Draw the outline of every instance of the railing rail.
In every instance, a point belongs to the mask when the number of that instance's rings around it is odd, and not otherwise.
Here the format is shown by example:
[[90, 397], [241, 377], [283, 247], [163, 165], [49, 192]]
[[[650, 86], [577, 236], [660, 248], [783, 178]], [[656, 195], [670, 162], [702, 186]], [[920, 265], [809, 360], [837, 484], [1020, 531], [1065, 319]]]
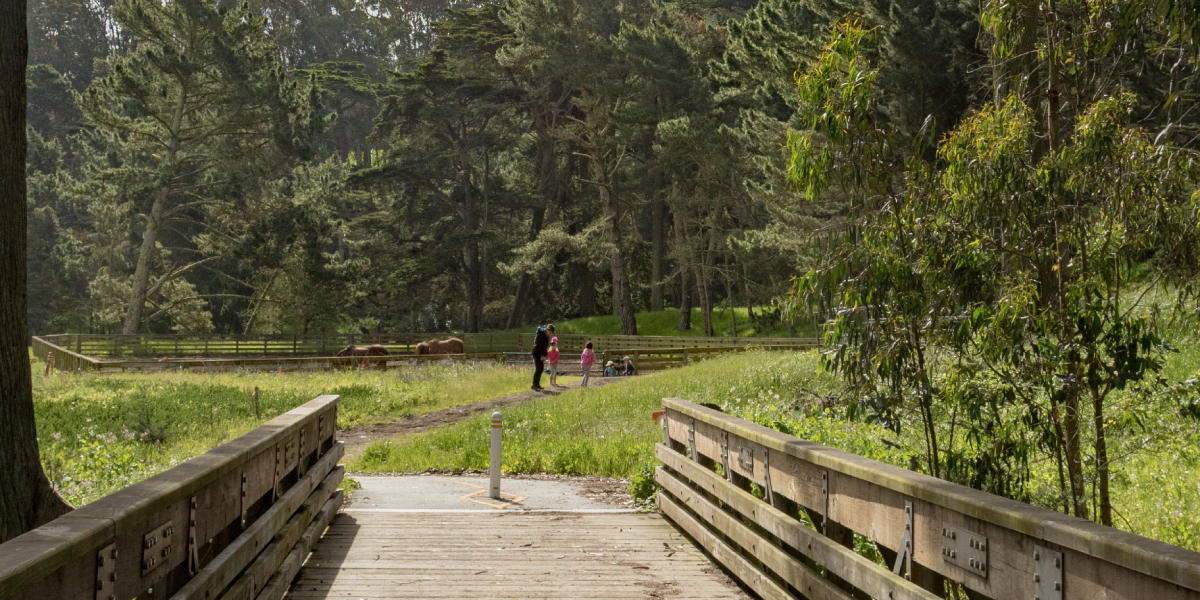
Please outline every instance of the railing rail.
[[[942, 597], [946, 582], [963, 586], [973, 599], [990, 598], [995, 600], [1200, 599], [1200, 553], [993, 495], [812, 443], [680, 399], [664, 399], [664, 443], [657, 446], [660, 509], [762, 597], [852, 598], [857, 597], [927, 599]], [[852, 551], [856, 533], [876, 542], [891, 570]]]
[[240, 598], [280, 598], [299, 567], [297, 556], [303, 557], [340, 506], [343, 469], [337, 465], [344, 448], [335, 438], [338, 396], [321, 396], [240, 437], [176, 467], [110, 495], [0, 545], [0, 600], [33, 598], [95, 600], [142, 598], [216, 598], [223, 593]]

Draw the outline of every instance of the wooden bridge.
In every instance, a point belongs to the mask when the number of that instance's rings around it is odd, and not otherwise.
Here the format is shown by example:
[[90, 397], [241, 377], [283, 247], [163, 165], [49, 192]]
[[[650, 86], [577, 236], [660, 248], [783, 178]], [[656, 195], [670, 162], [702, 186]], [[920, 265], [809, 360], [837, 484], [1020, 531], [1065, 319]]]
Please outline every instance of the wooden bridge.
[[[417, 511], [339, 512], [342, 446], [335, 438], [337, 397], [322, 396], [209, 453], [82, 508], [0, 546], [0, 599], [256, 598], [533, 597], [720, 598], [752, 593], [764, 598], [928, 600], [941, 597], [1003, 600], [1200, 599], [1200, 554], [812, 444], [682, 400], [664, 399], [664, 440], [657, 448], [660, 514], [592, 514], [507, 510], [480, 513]], [[876, 562], [855, 551], [873, 543], [884, 558]], [[722, 582], [716, 565], [742, 583], [738, 590]]]

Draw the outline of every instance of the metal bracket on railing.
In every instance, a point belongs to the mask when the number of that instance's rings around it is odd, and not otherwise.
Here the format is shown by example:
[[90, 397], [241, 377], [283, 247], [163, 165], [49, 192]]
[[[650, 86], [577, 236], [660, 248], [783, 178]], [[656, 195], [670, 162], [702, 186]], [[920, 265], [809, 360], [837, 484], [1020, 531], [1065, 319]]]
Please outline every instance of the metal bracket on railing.
[[987, 538], [949, 525], [942, 525], [942, 553], [944, 562], [956, 565], [984, 578], [988, 577]]
[[664, 411], [662, 419], [663, 433], [663, 443], [667, 448], [671, 448], [670, 438], [669, 431], [669, 418], [668, 413]]
[[317, 440], [316, 447], [316, 458], [320, 458], [323, 454], [325, 426], [325, 414], [323, 413], [318, 416]]
[[280, 493], [279, 485], [282, 475], [283, 450], [281, 448], [280, 443], [275, 443], [275, 463], [273, 476], [272, 497], [272, 504], [278, 499]]
[[1063, 562], [1062, 553], [1039, 545], [1034, 544], [1034, 566], [1035, 600], [1062, 600], [1064, 596], [1063, 587]]
[[306, 471], [306, 467], [304, 457], [299, 454], [304, 450], [305, 430], [301, 429], [299, 432], [299, 437], [297, 454], [298, 458], [296, 467], [298, 476], [303, 476]]
[[95, 600], [115, 600], [115, 594], [117, 551], [115, 542], [98, 551], [96, 557], [96, 571]]
[[187, 550], [188, 562], [188, 574], [194, 576], [199, 569], [197, 530], [197, 502], [195, 496], [192, 496], [189, 501], [188, 530], [188, 546]]
[[906, 580], [911, 580], [912, 572], [913, 534], [914, 534], [913, 523], [913, 509], [911, 501], [905, 501], [905, 526], [894, 567], [892, 572], [898, 575], [902, 575]]
[[829, 511], [829, 475], [827, 470], [822, 472], [822, 477], [821, 492], [823, 499], [824, 511], [822, 521], [822, 535], [828, 535]]
[[173, 551], [174, 530], [173, 521], [169, 520], [154, 528], [143, 536], [143, 548], [141, 568], [141, 575], [144, 577], [163, 564], [167, 563]]
[[248, 512], [247, 497], [247, 478], [244, 472], [241, 475], [241, 487], [240, 491], [241, 505], [241, 516], [240, 523], [242, 528], [246, 528]]
[[775, 501], [772, 486], [770, 473], [769, 450], [768, 448], [764, 447], [763, 451], [764, 473], [764, 488], [767, 501], [773, 508], [775, 505]]
[[721, 463], [725, 480], [732, 480], [732, 475], [730, 471], [729, 460], [729, 454], [728, 441], [729, 435], [727, 431], [722, 431], [721, 434], [720, 447]]
[[695, 421], [694, 417], [689, 417], [688, 440], [688, 446], [689, 458], [694, 461], [697, 461], [697, 456], [695, 442]]

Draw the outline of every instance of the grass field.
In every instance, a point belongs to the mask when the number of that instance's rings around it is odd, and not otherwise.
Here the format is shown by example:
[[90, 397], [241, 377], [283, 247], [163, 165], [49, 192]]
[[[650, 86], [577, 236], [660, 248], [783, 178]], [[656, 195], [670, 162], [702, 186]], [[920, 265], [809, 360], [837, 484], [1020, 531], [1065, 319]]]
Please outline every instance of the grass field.
[[[341, 394], [338, 428], [381, 422], [517, 392], [528, 386], [528, 373], [495, 365], [447, 364], [414, 366], [389, 371], [361, 370], [288, 374], [261, 372], [210, 374], [179, 372], [119, 375], [55, 373], [49, 377], [34, 376], [34, 398], [40, 449], [47, 474], [67, 500], [77, 506], [136, 482], [255, 428], [258, 424], [322, 394]], [[260, 416], [256, 417], [253, 404], [253, 388], [259, 387]]]
[[[661, 437], [661, 431], [649, 417], [667, 396], [721, 405], [725, 411], [793, 435], [905, 468], [922, 444], [916, 427], [906, 427], [901, 435], [860, 420], [848, 421], [837, 395], [838, 382], [817, 372], [817, 353], [748, 353], [718, 357], [692, 366], [641, 376], [597, 389], [575, 391], [505, 410], [503, 470], [509, 473], [549, 473], [599, 475], [631, 479], [636, 496], [651, 493], [652, 447]], [[1176, 401], [1166, 394], [1139, 408], [1139, 418], [1112, 430], [1113, 494], [1118, 528], [1198, 551], [1200, 545], [1200, 433], [1195, 419], [1179, 417]], [[486, 470], [488, 461], [487, 416], [481, 416], [450, 427], [372, 445], [349, 468], [354, 471], [416, 472], [432, 467], [447, 470]], [[1173, 355], [1166, 374], [1174, 381], [1200, 378], [1191, 350]], [[1049, 461], [1035, 462], [1034, 498], [1050, 497], [1037, 491], [1054, 487]]]
[[[162, 470], [253, 428], [257, 423], [326, 392], [343, 395], [338, 426], [344, 428], [511, 394], [526, 389], [528, 370], [494, 366], [432, 365], [389, 371], [280, 374], [275, 373], [94, 375], [35, 376], [35, 402], [44, 465], [61, 492], [74, 504], [86, 502]], [[906, 427], [900, 436], [872, 423], [847, 420], [838, 380], [818, 373], [817, 353], [757, 352], [724, 355], [687, 367], [640, 376], [598, 388], [568, 392], [504, 410], [506, 472], [600, 475], [631, 479], [638, 495], [651, 494], [652, 449], [662, 433], [649, 417], [667, 396], [718, 404], [728, 412], [799, 437], [907, 468], [921, 444], [918, 427]], [[1114, 398], [1110, 450], [1113, 461], [1113, 495], [1117, 525], [1122, 529], [1200, 551], [1200, 421], [1181, 412], [1182, 402], [1200, 395], [1200, 343], [1190, 342], [1171, 355], [1164, 376], [1172, 385], [1148, 399]], [[486, 415], [444, 428], [372, 445], [349, 465], [352, 471], [484, 470], [488, 463]], [[1034, 461], [1034, 501], [1052, 496], [1037, 491], [1053, 487], [1051, 464]], [[261, 419], [254, 417], [250, 393], [260, 387]]]

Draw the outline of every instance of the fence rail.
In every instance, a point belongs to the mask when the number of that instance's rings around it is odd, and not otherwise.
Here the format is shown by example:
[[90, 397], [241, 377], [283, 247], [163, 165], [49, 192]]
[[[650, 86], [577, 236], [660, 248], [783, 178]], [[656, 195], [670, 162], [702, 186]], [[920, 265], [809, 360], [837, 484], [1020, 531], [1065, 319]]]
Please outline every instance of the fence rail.
[[[100, 359], [119, 359], [133, 357], [248, 357], [281, 356], [329, 356], [348, 345], [381, 344], [393, 354], [412, 354], [419, 342], [434, 338], [457, 337], [464, 340], [467, 353], [528, 352], [532, 347], [534, 334], [530, 333], [446, 333], [412, 332], [391, 334], [351, 334], [312, 336], [290, 335], [196, 337], [192, 336], [143, 334], [133, 335], [56, 334], [37, 336], [42, 341], [79, 355]], [[769, 345], [817, 347], [817, 339], [808, 338], [713, 337], [594, 335], [565, 333], [557, 335], [562, 349], [581, 350], [586, 341], [593, 341], [595, 347], [620, 351], [633, 348], [652, 349], [736, 347]]]
[[341, 505], [342, 492], [337, 489], [345, 471], [337, 465], [344, 448], [335, 438], [338, 396], [321, 396], [240, 437], [172, 469], [117, 492], [0, 545], [0, 600], [36, 598], [74, 600], [108, 600], [136, 598], [281, 598], [309, 550]]
[[[680, 399], [664, 399], [664, 443], [657, 446], [660, 509], [762, 598], [806, 597], [827, 599], [874, 598], [931, 600], [943, 596], [946, 582], [963, 586], [973, 600], [988, 598], [996, 600], [1200, 599], [1200, 554], [1083, 520], [996, 496], [808, 442]], [[875, 542], [891, 569], [852, 551], [857, 534]]]

